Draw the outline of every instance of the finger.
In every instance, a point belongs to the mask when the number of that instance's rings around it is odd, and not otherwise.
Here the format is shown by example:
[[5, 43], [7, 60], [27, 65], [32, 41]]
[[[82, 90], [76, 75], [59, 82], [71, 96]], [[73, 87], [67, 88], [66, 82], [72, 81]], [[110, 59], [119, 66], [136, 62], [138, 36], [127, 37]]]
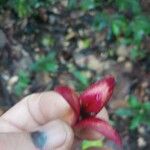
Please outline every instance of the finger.
[[105, 107], [95, 116], [98, 118], [100, 118], [106, 121], [109, 121], [109, 118], [108, 113]]
[[[52, 92], [45, 92], [38, 94], [33, 94], [26, 97], [21, 101], [13, 107], [7, 112], [1, 116], [0, 123], [0, 133], [1, 131], [6, 132], [21, 131], [23, 130], [28, 131], [32, 131], [34, 128], [44, 124], [52, 120], [58, 119], [59, 118], [65, 121], [69, 124], [72, 124], [74, 120], [75, 116], [75, 115], [71, 107], [70, 106], [63, 97], [59, 94], [51, 91]], [[7, 128], [4, 127], [7, 125]], [[13, 125], [13, 129], [12, 127]]]
[[[103, 135], [102, 135], [94, 130], [95, 129], [92, 130], [91, 128], [90, 130], [86, 128], [83, 128], [80, 132], [79, 134], [78, 132], [78, 136], [79, 138], [81, 134], [81, 137], [84, 137], [86, 139], [93, 139], [91, 140], [103, 138]], [[98, 118], [100, 118], [106, 121], [110, 121], [109, 120], [108, 114], [106, 108], [104, 108], [95, 116]]]
[[55, 120], [45, 125], [40, 128], [38, 128], [34, 131], [30, 133], [6, 133], [0, 134], [0, 149], [3, 150], [38, 150], [36, 149], [41, 150], [69, 150], [73, 142], [74, 135], [71, 129], [67, 124], [62, 121], [58, 120]]

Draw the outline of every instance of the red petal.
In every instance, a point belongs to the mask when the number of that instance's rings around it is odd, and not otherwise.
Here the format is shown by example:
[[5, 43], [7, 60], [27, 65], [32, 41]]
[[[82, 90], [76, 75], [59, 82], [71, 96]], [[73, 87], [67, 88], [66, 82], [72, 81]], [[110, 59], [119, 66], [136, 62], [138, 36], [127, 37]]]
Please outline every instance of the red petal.
[[76, 92], [72, 89], [66, 86], [59, 86], [54, 89], [54, 90], [63, 96], [65, 99], [70, 105], [75, 112], [76, 113], [76, 117], [79, 118], [80, 112], [80, 106], [78, 96]]
[[114, 87], [115, 83], [115, 81], [114, 77], [110, 76], [108, 76], [103, 79], [93, 84], [88, 88], [80, 95], [80, 99], [82, 104], [83, 110], [84, 111], [88, 113], [94, 112], [92, 113], [98, 113], [107, 102], [110, 98], [113, 92]]
[[[113, 127], [109, 125], [108, 122], [104, 121], [104, 120], [92, 117], [82, 120], [75, 125], [75, 132], [79, 137], [84, 139], [84, 137], [85, 139], [85, 135], [80, 133], [84, 133], [84, 131], [87, 131], [91, 133], [90, 130], [93, 131], [95, 131], [103, 135], [109, 139], [113, 141], [117, 144], [121, 146], [122, 144], [122, 143], [121, 139], [119, 135], [116, 131], [116, 130], [112, 128]], [[86, 136], [87, 139], [91, 139], [89, 138], [87, 138]]]

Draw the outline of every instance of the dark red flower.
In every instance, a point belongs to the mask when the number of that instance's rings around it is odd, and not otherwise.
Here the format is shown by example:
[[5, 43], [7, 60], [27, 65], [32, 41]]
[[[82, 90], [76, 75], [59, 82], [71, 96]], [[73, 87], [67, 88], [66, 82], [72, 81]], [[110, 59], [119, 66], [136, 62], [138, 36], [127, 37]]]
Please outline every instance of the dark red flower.
[[111, 125], [106, 121], [102, 119], [96, 118], [96, 114], [106, 105], [112, 95], [115, 84], [115, 80], [113, 76], [108, 76], [100, 80], [93, 84], [88, 88], [80, 94], [76, 93], [74, 90], [69, 87], [63, 86], [59, 86], [55, 88], [55, 91], [62, 95], [66, 100], [75, 112], [76, 116], [75, 122], [73, 126], [75, 130], [75, 132], [79, 132], [83, 129], [90, 129], [94, 130], [99, 133], [103, 135], [109, 139], [114, 141], [116, 144], [120, 145], [122, 144], [121, 139], [119, 135], [116, 131], [117, 130], [113, 129]]

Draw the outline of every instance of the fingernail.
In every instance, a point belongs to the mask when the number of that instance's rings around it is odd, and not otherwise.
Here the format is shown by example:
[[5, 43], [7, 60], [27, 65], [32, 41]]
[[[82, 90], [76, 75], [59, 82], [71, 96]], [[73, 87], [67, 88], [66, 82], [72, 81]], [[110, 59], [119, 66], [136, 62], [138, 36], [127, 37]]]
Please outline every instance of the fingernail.
[[62, 146], [63, 146], [63, 143], [64, 145], [67, 137], [67, 126], [66, 124], [59, 121], [57, 121], [52, 123], [51, 123], [46, 126], [39, 131], [36, 131], [31, 133], [31, 137], [32, 141], [36, 148], [41, 149], [39, 150], [48, 149], [53, 149], [58, 148]]
[[41, 150], [45, 147], [47, 140], [47, 136], [44, 132], [38, 131], [33, 132], [31, 133], [31, 137], [32, 141], [36, 148], [40, 149]]

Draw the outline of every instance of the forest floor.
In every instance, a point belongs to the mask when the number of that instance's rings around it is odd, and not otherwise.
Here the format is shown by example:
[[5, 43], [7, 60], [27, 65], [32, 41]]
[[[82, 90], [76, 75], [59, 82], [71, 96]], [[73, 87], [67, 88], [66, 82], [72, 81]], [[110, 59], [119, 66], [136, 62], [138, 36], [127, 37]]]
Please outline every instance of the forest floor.
[[[150, 64], [149, 57], [146, 59], [140, 59], [134, 62], [129, 58], [130, 48], [122, 45], [114, 45], [113, 38], [110, 42], [106, 40], [106, 32], [96, 32], [89, 25], [91, 21], [90, 14], [85, 14], [80, 11], [72, 11], [66, 10], [61, 6], [56, 6], [50, 10], [40, 9], [40, 16], [26, 18], [19, 20], [11, 10], [0, 10], [0, 105], [2, 113], [13, 105], [25, 95], [35, 92], [51, 90], [55, 86], [59, 84], [64, 84], [82, 89], [86, 86], [87, 81], [83, 82], [82, 86], [75, 84], [81, 79], [74, 80], [75, 75], [71, 72], [76, 72], [81, 71], [83, 75], [87, 78], [90, 83], [107, 74], [113, 74], [117, 80], [117, 85], [113, 96], [108, 106], [108, 111], [112, 120], [116, 123], [116, 127], [123, 138], [123, 142], [124, 150], [150, 150], [150, 127], [141, 125], [135, 130], [131, 132], [129, 128], [130, 119], [126, 118], [120, 118], [113, 113], [119, 108], [127, 107], [127, 99], [131, 94], [136, 96], [140, 102], [150, 101]], [[55, 52], [56, 56], [53, 73], [50, 73], [46, 71], [31, 71], [30, 68], [41, 56], [46, 55], [52, 52]], [[23, 93], [19, 94], [14, 90], [14, 88], [19, 79], [19, 71], [26, 72], [29, 79], [24, 79], [30, 81], [23, 81], [25, 85], [25, 89], [21, 90], [24, 85], [18, 90]], [[150, 37], [147, 37], [143, 43], [148, 47], [150, 53]], [[107, 142], [106, 144], [113, 147], [112, 143]], [[115, 49], [115, 55], [110, 55], [113, 53], [112, 49]], [[58, 70], [54, 71], [56, 66]]]

